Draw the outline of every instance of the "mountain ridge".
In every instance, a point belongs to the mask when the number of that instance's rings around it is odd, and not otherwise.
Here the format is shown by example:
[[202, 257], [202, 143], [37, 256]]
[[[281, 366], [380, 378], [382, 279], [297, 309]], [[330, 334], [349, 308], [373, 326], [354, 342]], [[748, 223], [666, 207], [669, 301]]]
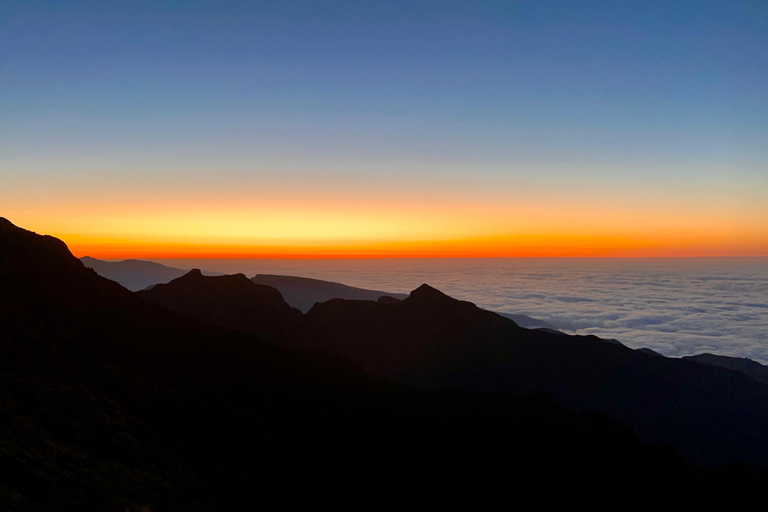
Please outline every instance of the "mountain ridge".
[[[136, 296], [169, 309], [177, 313], [211, 324], [257, 335], [260, 339], [271, 340], [279, 334], [285, 337], [296, 333], [301, 319], [301, 312], [287, 304], [278, 290], [270, 286], [256, 284], [243, 274], [238, 274], [219, 276], [204, 276], [199, 269], [193, 269], [184, 275], [164, 284], [159, 284], [151, 288], [135, 292]], [[196, 295], [203, 293], [207, 299], [203, 302], [199, 301]]]
[[686, 360], [667, 358], [630, 349], [613, 340], [524, 329], [498, 314], [483, 310], [468, 302], [454, 299], [425, 283], [401, 301], [375, 301], [335, 299], [316, 304], [299, 320], [301, 334], [281, 332], [277, 325], [271, 339], [283, 347], [301, 351], [326, 351], [348, 357], [376, 377], [426, 389], [446, 389], [548, 395], [576, 410], [597, 409], [633, 427], [645, 440], [675, 446], [697, 463], [713, 466], [744, 460], [758, 464], [768, 464], [768, 452], [758, 431], [768, 425], [768, 388], [739, 373]]
[[394, 504], [488, 506], [508, 496], [510, 481], [530, 492], [544, 492], [554, 481], [570, 500], [592, 495], [591, 484], [596, 477], [618, 492], [629, 492], [637, 484], [683, 497], [675, 489], [711, 489], [711, 481], [722, 486], [724, 496], [737, 486], [719, 472], [705, 472], [682, 462], [676, 454], [641, 442], [624, 426], [600, 414], [570, 412], [547, 398], [453, 391], [422, 391], [369, 378], [348, 360], [325, 352], [306, 354], [290, 353], [248, 334], [208, 325], [153, 305], [83, 266], [63, 245], [0, 222], [0, 323], [3, 327], [0, 348], [0, 507], [39, 510], [241, 510], [257, 506]]
[[[405, 299], [409, 294], [397, 293], [355, 287], [336, 282], [304, 277], [269, 274], [258, 274], [251, 278], [255, 283], [271, 286], [278, 289], [291, 306], [307, 313], [316, 302], [323, 302], [336, 298], [355, 300], [378, 300], [383, 297], [389, 297], [399, 300]], [[85, 256], [81, 259], [87, 267], [92, 268], [101, 275], [117, 282], [132, 291], [140, 291], [160, 283], [167, 283], [189, 271], [144, 260], [125, 260], [118, 262], [109, 262]], [[510, 313], [499, 313], [525, 328], [543, 328], [556, 329], [551, 323], [522, 314]], [[149, 264], [149, 268], [156, 270], [156, 266], [168, 269], [158, 276], [152, 270], [146, 272], [141, 269], [144, 264]], [[136, 262], [140, 267], [120, 269], [126, 262]], [[202, 270], [202, 274], [210, 276], [226, 275], [222, 273]]]

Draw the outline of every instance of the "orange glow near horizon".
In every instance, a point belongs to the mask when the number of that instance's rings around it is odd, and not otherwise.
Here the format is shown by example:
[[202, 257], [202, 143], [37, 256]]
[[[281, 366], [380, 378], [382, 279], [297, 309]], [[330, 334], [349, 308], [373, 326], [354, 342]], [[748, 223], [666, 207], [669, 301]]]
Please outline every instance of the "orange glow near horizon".
[[544, 202], [519, 200], [510, 205], [497, 201], [327, 201], [261, 202], [255, 205], [246, 201], [152, 203], [140, 205], [127, 202], [70, 205], [51, 205], [46, 209], [0, 212], [19, 226], [63, 239], [75, 256], [89, 256], [101, 259], [184, 258], [341, 258], [456, 257], [641, 257], [768, 256], [768, 222], [747, 212], [721, 211], [700, 212], [676, 203], [653, 211], [622, 205], [565, 202], [550, 198]]
[[101, 259], [184, 258], [278, 258], [293, 259], [447, 257], [687, 257], [768, 256], [768, 245], [761, 246], [738, 240], [705, 243], [689, 240], [649, 240], [614, 237], [560, 235], [522, 235], [481, 237], [450, 240], [320, 244], [316, 243], [296, 244], [274, 244], [246, 245], [163, 242], [115, 238], [87, 237], [75, 235], [61, 235], [76, 257], [89, 256]]

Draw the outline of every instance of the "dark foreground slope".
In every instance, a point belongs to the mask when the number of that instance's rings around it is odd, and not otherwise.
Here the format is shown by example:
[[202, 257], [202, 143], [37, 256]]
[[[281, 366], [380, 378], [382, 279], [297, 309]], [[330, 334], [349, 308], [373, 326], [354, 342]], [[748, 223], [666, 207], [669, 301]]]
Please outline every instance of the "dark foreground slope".
[[762, 474], [738, 467], [727, 473], [705, 473], [682, 462], [673, 452], [643, 444], [625, 427], [597, 413], [571, 413], [548, 399], [473, 392], [426, 392], [372, 380], [343, 359], [328, 354], [300, 355], [289, 353], [244, 334], [205, 325], [154, 306], [82, 266], [59, 240], [29, 233], [0, 218], [0, 510], [34, 510], [247, 510], [259, 505], [369, 508], [376, 505], [443, 506], [479, 506], [536, 496], [551, 503], [607, 501], [640, 488], [649, 500], [675, 496], [693, 504], [700, 498], [740, 496], [763, 484]]

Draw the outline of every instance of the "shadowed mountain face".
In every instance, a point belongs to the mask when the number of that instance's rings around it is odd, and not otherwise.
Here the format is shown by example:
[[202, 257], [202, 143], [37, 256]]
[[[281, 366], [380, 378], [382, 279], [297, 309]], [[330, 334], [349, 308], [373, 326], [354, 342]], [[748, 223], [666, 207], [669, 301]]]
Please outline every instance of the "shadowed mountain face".
[[[639, 485], [665, 496], [716, 498], [762, 491], [764, 475], [742, 466], [711, 474], [695, 470], [670, 452], [641, 443], [627, 428], [597, 413], [571, 413], [547, 398], [455, 391], [423, 391], [372, 380], [347, 360], [325, 353], [300, 355], [287, 352], [250, 335], [203, 324], [151, 304], [83, 266], [59, 240], [25, 231], [0, 218], [0, 508], [30, 510], [246, 510], [259, 506], [369, 506], [407, 503], [419, 506], [489, 506], [509, 497], [511, 488], [539, 494], [556, 487], [562, 494], [547, 499], [558, 504], [587, 498], [593, 503], [612, 499], [613, 493], [594, 495], [595, 480], [615, 493], [630, 493]], [[447, 300], [428, 290], [413, 300], [432, 309]], [[213, 280], [237, 291], [240, 284]], [[473, 306], [459, 304], [457, 313]], [[381, 307], [399, 306], [383, 300]]]
[[357, 288], [338, 283], [308, 278], [278, 275], [258, 274], [252, 278], [253, 283], [271, 286], [280, 291], [287, 303], [305, 313], [317, 302], [324, 302], [337, 298], [351, 300], [377, 300], [384, 295], [397, 299], [405, 299], [407, 295]]
[[196, 269], [166, 284], [159, 284], [147, 290], [136, 292], [138, 296], [148, 301], [165, 307], [178, 313], [215, 325], [255, 334], [263, 339], [272, 340], [279, 336], [284, 337], [298, 334], [299, 325], [302, 320], [302, 313], [287, 304], [278, 290], [270, 286], [256, 284], [241, 274], [211, 277], [204, 276]]
[[[104, 261], [85, 256], [79, 260], [87, 267], [94, 269], [97, 274], [120, 284], [131, 291], [138, 291], [159, 283], [166, 283], [185, 274], [186, 270], [170, 267], [153, 262], [140, 260], [127, 260], [116, 262]], [[203, 275], [223, 275], [219, 273], [204, 271]]]

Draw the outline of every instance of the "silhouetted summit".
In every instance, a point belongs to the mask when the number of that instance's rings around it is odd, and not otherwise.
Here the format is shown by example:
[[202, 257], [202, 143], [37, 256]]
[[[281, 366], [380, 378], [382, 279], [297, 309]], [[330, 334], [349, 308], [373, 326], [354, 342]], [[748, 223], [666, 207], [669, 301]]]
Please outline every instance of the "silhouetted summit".
[[215, 325], [255, 334], [264, 339], [274, 339], [278, 334], [285, 336], [295, 334], [302, 316], [300, 311], [291, 307], [286, 303], [278, 290], [269, 286], [255, 284], [243, 274], [210, 277], [204, 276], [199, 269], [194, 269], [184, 275], [166, 284], [158, 284], [150, 289], [136, 292], [137, 296], [181, 314]]
[[452, 298], [440, 291], [432, 287], [425, 283], [421, 285], [410, 293], [407, 299], [410, 302], [460, 302], [457, 300]]

